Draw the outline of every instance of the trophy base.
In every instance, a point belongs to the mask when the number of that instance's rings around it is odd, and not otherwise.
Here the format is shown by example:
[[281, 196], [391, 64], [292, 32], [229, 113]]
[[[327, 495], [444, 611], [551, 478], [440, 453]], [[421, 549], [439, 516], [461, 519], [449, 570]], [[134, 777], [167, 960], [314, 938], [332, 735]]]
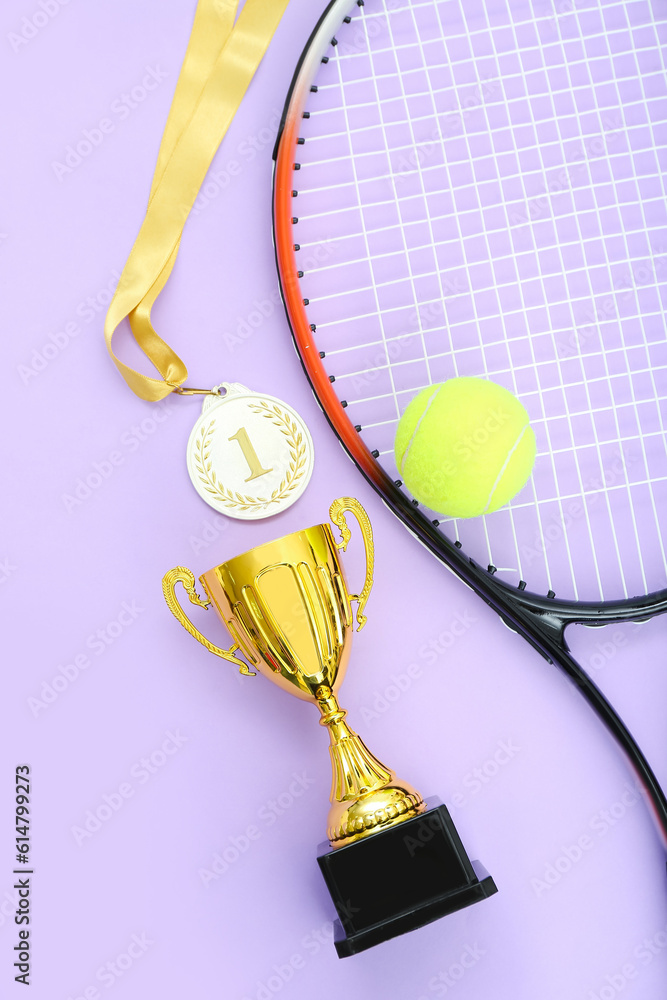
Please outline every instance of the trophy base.
[[427, 811], [386, 830], [341, 848], [320, 853], [318, 862], [339, 917], [334, 923], [334, 943], [340, 959], [355, 954], [393, 937], [418, 928], [441, 917], [497, 893], [495, 882], [478, 861], [470, 862], [447, 808], [436, 799], [427, 800]]

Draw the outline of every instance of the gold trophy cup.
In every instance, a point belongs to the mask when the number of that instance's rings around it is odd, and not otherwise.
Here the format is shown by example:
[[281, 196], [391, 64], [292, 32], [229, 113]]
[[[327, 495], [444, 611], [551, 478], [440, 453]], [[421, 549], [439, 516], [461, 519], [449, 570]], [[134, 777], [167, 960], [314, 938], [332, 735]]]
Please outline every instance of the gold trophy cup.
[[[372, 532], [368, 516], [357, 500], [347, 497], [334, 501], [329, 512], [343, 539], [336, 543], [330, 524], [320, 524], [254, 548], [204, 573], [200, 578], [207, 599], [198, 596], [192, 571], [180, 566], [167, 572], [162, 583], [168, 607], [187, 631], [210, 651], [237, 665], [242, 674], [255, 676], [255, 670], [292, 695], [316, 704], [321, 714], [320, 723], [329, 729], [333, 776], [327, 834], [330, 845], [318, 855], [318, 862], [338, 913], [333, 940], [339, 957], [349, 956], [497, 892], [492, 879], [478, 861], [470, 862], [446, 807], [435, 799], [426, 804], [419, 792], [379, 761], [347, 723], [336, 698], [349, 658], [353, 626], [352, 602], [356, 602], [357, 628], [362, 628], [366, 621], [363, 610], [372, 586], [374, 556]], [[228, 651], [213, 644], [192, 624], [176, 597], [176, 583], [182, 583], [191, 603], [203, 608], [213, 605], [235, 641]], [[339, 556], [351, 537], [344, 512], [353, 512], [360, 526], [366, 551], [366, 580], [358, 595], [350, 592]]]
[[[331, 521], [341, 530], [342, 542], [336, 542], [329, 524], [320, 524], [257, 547], [204, 573], [199, 579], [208, 599], [202, 600], [196, 592], [194, 574], [187, 568], [175, 567], [163, 579], [164, 596], [171, 611], [190, 634], [215, 654], [236, 664], [242, 674], [254, 675], [248, 664], [285, 691], [317, 705], [321, 713], [320, 723], [328, 728], [333, 776], [326, 836], [335, 849], [413, 817], [426, 809], [421, 794], [378, 760], [345, 721], [346, 712], [340, 708], [335, 695], [345, 675], [353, 631], [352, 601], [357, 602], [357, 626], [360, 630], [366, 622], [363, 610], [372, 586], [374, 558], [372, 531], [368, 516], [359, 502], [352, 498], [340, 498], [330, 506]], [[212, 603], [235, 641], [228, 651], [209, 642], [187, 617], [176, 597], [176, 584], [182, 582], [191, 603], [207, 609]], [[363, 535], [366, 554], [366, 578], [360, 594], [351, 594], [338, 553], [346, 548], [351, 535], [345, 519], [346, 510], [356, 515]], [[240, 651], [248, 663], [237, 656]]]

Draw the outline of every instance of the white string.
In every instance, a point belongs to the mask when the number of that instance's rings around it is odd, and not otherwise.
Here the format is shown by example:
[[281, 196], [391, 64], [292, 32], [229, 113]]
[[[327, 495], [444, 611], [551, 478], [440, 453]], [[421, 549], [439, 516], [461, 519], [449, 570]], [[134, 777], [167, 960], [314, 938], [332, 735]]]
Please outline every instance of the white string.
[[[621, 343], [603, 344], [604, 315], [577, 329], [577, 314], [604, 296], [592, 282], [604, 274], [619, 308], [616, 268], [644, 264], [643, 249], [622, 231], [618, 256], [603, 226], [611, 210], [636, 212], [634, 192], [617, 181], [629, 161], [636, 191], [640, 183], [636, 155], [652, 122], [651, 84], [662, 77], [652, 64], [644, 74], [627, 69], [614, 80], [616, 104], [598, 82], [614, 52], [652, 53], [651, 44], [636, 45], [632, 26], [592, 33], [584, 48], [579, 12], [512, 19], [511, 1], [501, 29], [510, 46], [499, 52], [495, 25], [472, 26], [461, 2], [453, 33], [451, 3], [440, 21], [452, 82], [431, 79], [432, 52], [419, 34], [418, 11], [442, 12], [437, 2], [411, 2], [390, 11], [369, 0], [354, 19], [354, 47], [346, 46], [343, 25], [334, 58], [336, 81], [326, 72], [309, 104], [313, 118], [335, 128], [306, 136], [299, 187], [309, 195], [308, 211], [299, 211], [301, 250], [318, 245], [332, 211], [338, 220], [337, 253], [308, 269], [308, 297], [316, 304], [318, 337], [351, 409], [357, 406], [366, 439], [393, 470], [393, 452], [372, 437], [390, 434], [395, 423], [384, 404], [398, 415], [407, 401], [443, 367], [470, 358], [462, 370], [490, 378], [509, 377], [514, 392], [528, 404], [533, 425], [543, 432], [534, 481], [541, 491], [528, 501], [529, 488], [502, 512], [451, 526], [472, 557], [482, 544], [492, 564], [494, 543], [511, 537], [517, 565], [505, 569], [523, 577], [522, 548], [527, 522], [516, 522], [517, 513], [534, 511], [542, 535], [543, 565], [529, 570], [562, 596], [593, 598], [585, 566], [589, 555], [598, 597], [620, 596], [604, 589], [617, 571], [623, 593], [651, 584], [645, 562], [655, 560], [645, 541], [653, 538], [665, 573], [665, 546], [659, 522], [656, 488], [667, 480], [665, 426], [657, 401], [665, 396], [665, 364], [654, 363], [647, 323], [661, 319], [662, 310], [651, 303], [618, 318]], [[666, 185], [642, 192], [642, 233], [667, 238], [661, 220]], [[478, 171], [475, 151], [480, 133], [493, 137], [501, 107], [510, 119], [521, 114], [525, 122], [510, 128], [508, 149], [489, 148]], [[583, 512], [571, 545], [567, 530], [550, 550], [543, 533], [552, 516], [565, 520], [565, 502], [582, 499]], [[638, 448], [647, 474], [606, 482], [605, 457], [618, 453], [624, 463], [625, 446]], [[519, 320], [529, 330], [534, 308], [548, 309], [548, 322], [522, 344], [509, 334]], [[667, 260], [661, 253], [642, 292], [658, 297], [666, 282]], [[534, 258], [535, 272], [530, 279], [542, 306], [528, 298], [529, 283], [502, 275], [502, 264], [524, 269]], [[405, 331], [406, 311], [449, 314], [446, 321]], [[553, 436], [561, 424], [570, 442], [578, 442], [578, 421], [588, 418], [586, 456]], [[459, 290], [443, 268], [443, 261], [457, 252], [466, 287]], [[463, 99], [473, 86], [488, 90], [469, 124]], [[609, 170], [610, 208], [597, 204], [600, 165]], [[537, 26], [539, 43], [519, 48], [517, 28], [530, 22]], [[559, 230], [568, 225], [576, 235], [540, 241], [539, 226], [545, 222]], [[349, 155], [325, 156], [320, 137], [335, 151], [335, 138], [349, 137]], [[516, 238], [518, 228], [530, 235], [528, 250], [499, 244], [507, 234]], [[641, 77], [641, 97], [623, 100], [619, 86]], [[490, 39], [493, 51], [479, 60], [470, 56], [476, 39]], [[403, 154], [437, 146], [436, 163], [418, 154], [412, 168]], [[382, 210], [412, 215], [398, 226], [382, 222]], [[569, 489], [559, 487], [559, 460], [569, 458]], [[453, 97], [464, 126], [446, 137], [444, 126], [453, 122]], [[579, 207], [588, 196], [587, 219], [598, 219], [599, 235], [591, 233]], [[467, 246], [485, 246], [479, 265], [466, 260]], [[561, 193], [549, 189], [558, 170], [570, 183]], [[607, 147], [592, 161], [588, 145], [600, 137]], [[394, 301], [386, 304], [395, 284], [393, 265], [403, 263]], [[552, 29], [553, 25], [567, 25], [568, 50]], [[555, 493], [541, 477], [540, 462], [550, 467]], [[440, 125], [433, 139], [418, 139], [431, 121]], [[370, 252], [385, 236], [400, 248]], [[451, 339], [451, 349], [433, 350], [435, 336]], [[630, 514], [621, 524], [617, 501], [623, 495]], [[388, 175], [378, 177], [373, 157], [389, 165]], [[346, 226], [341, 212], [350, 211], [362, 226]], [[383, 351], [364, 369], [363, 351]], [[419, 294], [429, 280], [437, 285], [438, 295]], [[613, 116], [620, 107], [628, 124], [619, 129]], [[602, 259], [591, 268], [589, 252], [602, 248]], [[498, 330], [490, 339], [481, 328], [493, 320]], [[431, 209], [453, 197], [454, 211]], [[650, 442], [662, 445], [660, 462], [648, 448]], [[508, 226], [496, 217], [501, 204], [509, 215]], [[580, 544], [582, 527], [590, 539], [590, 553]], [[316, 276], [328, 277], [323, 294], [318, 294]], [[623, 414], [632, 414], [637, 433], [630, 432]], [[625, 10], [624, 3], [605, 3], [597, 8]], [[399, 60], [399, 74], [388, 68], [388, 57]], [[378, 328], [380, 339], [367, 336], [369, 322]], [[530, 212], [544, 200], [542, 215], [533, 220]], [[507, 71], [508, 60], [520, 50], [522, 58]], [[583, 57], [571, 54], [573, 41], [582, 45]], [[571, 324], [552, 310], [568, 308]], [[572, 96], [572, 106], [561, 113], [564, 95]], [[458, 303], [466, 310], [458, 319], [450, 314]], [[510, 221], [524, 212], [527, 217], [519, 228]], [[623, 339], [637, 325], [642, 338]], [[609, 422], [603, 435], [596, 415]], [[557, 264], [542, 266], [547, 252]], [[578, 146], [586, 155], [572, 162]], [[416, 38], [398, 37], [399, 27]], [[541, 400], [539, 415], [529, 401]], [[609, 577], [611, 552], [617, 565]], [[654, 402], [646, 399], [648, 379]], [[486, 133], [476, 131], [483, 116]], [[499, 76], [498, 93], [489, 85]], [[583, 397], [573, 406], [572, 391]], [[391, 168], [403, 156], [404, 168]]]
[[[508, 505], [509, 517], [519, 575], [523, 580], [523, 572], [513, 513], [510, 505]], [[487, 555], [487, 565], [493, 565], [495, 560], [489, 535], [489, 525], [485, 513], [481, 518], [486, 543]], [[475, 301], [473, 296], [478, 342], [482, 355], [484, 374], [488, 379], [489, 373], [477, 312]], [[465, 138], [468, 157], [472, 162], [472, 155], [467, 135], [465, 133]], [[446, 160], [446, 151], [441, 129], [440, 131], [443, 160]], [[440, 9], [436, 7], [436, 11], [442, 32], [443, 28]], [[490, 255], [490, 248], [488, 242], [488, 234], [484, 233], [485, 242]], [[463, 246], [463, 234], [459, 225], [459, 234], [461, 243]], [[436, 112], [435, 98], [432, 93], [431, 97], [434, 110]], [[456, 536], [459, 537], [458, 525], [456, 525]], [[477, 76], [478, 83], [481, 88], [481, 79]], [[506, 334], [505, 325], [503, 321], [503, 333]], [[413, 23], [415, 23], [414, 10], [412, 13]], [[477, 192], [477, 200], [479, 204], [479, 196]], [[473, 284], [469, 277], [469, 285]]]
[[[411, 263], [411, 257], [408, 248], [405, 236], [405, 226], [401, 227], [401, 237], [403, 245], [403, 255], [407, 266], [411, 289], [412, 298], [415, 310], [415, 314], [418, 322], [419, 314], [419, 297], [416, 290], [414, 276]], [[386, 156], [389, 162], [390, 145], [386, 131], [380, 117], [380, 125], [383, 137]], [[425, 344], [422, 337], [423, 356], [426, 363], [429, 384], [433, 382], [428, 361], [428, 357]], [[396, 185], [392, 182], [392, 191], [395, 205], [398, 217], [400, 220], [400, 207]], [[377, 104], [380, 105], [380, 98], [377, 89], [377, 81], [373, 73], [373, 85], [376, 96]], [[398, 398], [395, 394], [396, 413], [400, 416], [401, 410]], [[405, 102], [405, 91], [403, 87], [403, 82], [401, 76], [399, 78], [403, 100]], [[411, 133], [412, 133], [412, 126], [409, 121]], [[433, 240], [431, 237], [431, 246], [433, 246]], [[391, 26], [389, 29], [391, 35]]]
[[[576, 573], [575, 573], [568, 536], [566, 532], [564, 536], [574, 598], [579, 599]], [[559, 482], [555, 459], [555, 450], [551, 440], [550, 427], [550, 420], [545, 420], [545, 429], [555, 481]], [[552, 336], [553, 350], [558, 372], [560, 386], [564, 389], [565, 384], [558, 347], [553, 337], [553, 332], [550, 325]], [[578, 452], [574, 450], [574, 456], [580, 492], [582, 496], [586, 494]], [[595, 553], [594, 545], [592, 545], [596, 581], [598, 590], [598, 596], [602, 600], [603, 594], [599, 565]], [[540, 531], [542, 537], [548, 576], [551, 582], [552, 575], [545, 543], [545, 529], [544, 520], [540, 519]], [[584, 513], [588, 534], [592, 539], [592, 530], [588, 507], [584, 504]], [[560, 134], [557, 142], [563, 163], [567, 165], [567, 156]], [[566, 415], [570, 436], [574, 441], [574, 431], [570, 411], [566, 409]], [[538, 146], [538, 152], [540, 156], [541, 168], [540, 174], [544, 176], [546, 172], [543, 150]], [[532, 105], [529, 100], [527, 104], [533, 129], [537, 128]], [[562, 271], [566, 270], [562, 246], [559, 242], [556, 249], [560, 256]], [[548, 301], [543, 275], [540, 271], [540, 282], [544, 302]], [[596, 436], [596, 446], [600, 468], [602, 468], [602, 460], [599, 443]], [[564, 517], [563, 500], [559, 501], [559, 511], [561, 519]], [[549, 95], [553, 112], [553, 118], [557, 117], [553, 102], [553, 95]], [[518, 47], [516, 33], [512, 24], [513, 35], [515, 43]], [[525, 191], [526, 178], [525, 173], [522, 179]], [[527, 202], [532, 202], [526, 191]]]
[[[652, 483], [649, 481], [649, 491], [651, 503], [663, 564], [667, 563], [665, 556], [665, 550], [656, 504]], [[630, 378], [630, 388], [638, 427], [641, 431], [641, 423], [634, 388], [634, 381], [632, 375]], [[667, 456], [667, 438], [660, 408], [658, 404], [657, 409], [657, 413], [666, 454]], [[648, 457], [646, 453], [645, 440], [648, 435], [640, 432], [639, 436], [643, 451], [645, 467], [648, 475], [649, 470], [648, 463]], [[640, 84], [644, 89], [644, 102], [647, 118], [650, 120], [648, 105], [645, 94], [646, 83], [642, 78], [642, 74], [638, 72], [637, 77]], [[641, 322], [641, 329], [647, 362], [650, 362], [645, 327], [643, 322]], [[651, 378], [655, 400], [659, 398], [652, 368], [649, 363], [648, 370]], [[645, 206], [640, 199], [639, 206], [642, 213], [645, 231], [649, 230]], [[630, 156], [635, 184], [638, 185], [638, 180], [634, 158]], [[646, 581], [643, 564], [640, 556], [639, 561], [645, 588], [647, 589]], [[626, 233], [622, 230], [622, 236], [624, 240], [626, 249], [626, 254], [629, 254]], [[622, 342], [622, 347], [626, 353], [626, 361], [629, 370], [629, 362], [625, 342]], [[667, 193], [665, 189], [664, 179], [659, 171], [658, 176], [662, 181], [663, 193]], [[616, 83], [616, 88], [618, 95], [619, 103], [621, 105], [620, 94]], [[630, 508], [634, 522], [634, 510], [631, 503]], [[638, 309], [638, 316], [642, 321], [642, 314]], [[660, 53], [660, 47], [657, 43], [657, 49]], [[638, 542], [638, 553], [640, 553], [640, 547]], [[656, 33], [656, 43], [658, 42]], [[607, 40], [608, 48], [609, 44]]]
[[[591, 407], [584, 410], [568, 410], [566, 415], [571, 418], [593, 414], [609, 412], [610, 407]], [[520, 370], [525, 371], [534, 367], [525, 365], [511, 369], [500, 370], [494, 369], [494, 375], [505, 373], [510, 375]], [[648, 438], [655, 435], [664, 441], [664, 429], [653, 431], [643, 431], [643, 437]], [[667, 371], [667, 366], [661, 366], [657, 369], [648, 368], [634, 371], [633, 374], [653, 374], [655, 370]], [[360, 377], [368, 373], [368, 368], [345, 372], [347, 377]], [[395, 371], [404, 362], [396, 361], [392, 366], [386, 365], [374, 366], [374, 371], [382, 371], [386, 368], [393, 367]], [[382, 394], [377, 394], [371, 397], [359, 397], [355, 402], [369, 402], [373, 399], [382, 398]], [[614, 441], [625, 441], [636, 440], [636, 435], [624, 435], [619, 435]], [[544, 416], [531, 419], [532, 425], [538, 425], [550, 419]], [[568, 382], [566, 387], [585, 387], [587, 383], [583, 380], [578, 382]], [[606, 377], [600, 377], [595, 379], [587, 380], [588, 385], [607, 382]], [[431, 360], [448, 355], [443, 354], [439, 355], [431, 355]], [[327, 357], [333, 356], [337, 352], [327, 351]], [[555, 451], [566, 451], [571, 449], [555, 449]], [[426, 388], [429, 383], [425, 383], [421, 388]], [[366, 426], [376, 426], [367, 422]], [[359, 345], [365, 347], [378, 345]], [[383, 422], [379, 421], [377, 426], [381, 426]], [[622, 404], [627, 406], [632, 404]]]
[[[379, 302], [378, 291], [373, 282], [373, 272], [372, 267], [369, 267], [377, 313], [376, 314], [379, 320], [381, 334], [384, 342], [385, 334], [383, 315]], [[346, 122], [346, 126], [349, 126], [348, 115], [348, 110], [345, 101], [345, 90], [340, 72], [340, 59], [336, 57], [335, 62], [338, 75], [340, 90], [342, 109], [344, 113]], [[358, 180], [355, 156], [352, 153], [350, 142], [352, 140], [348, 139], [352, 166], [354, 174], [354, 182], [358, 205], [362, 205], [362, 200]], [[367, 260], [370, 260], [370, 252], [368, 244], [368, 237], [365, 231], [362, 234], [364, 239], [366, 250]], [[400, 416], [400, 409], [396, 403], [396, 415]], [[393, 377], [390, 371], [390, 380], [393, 388]], [[359, 9], [365, 13], [364, 7]], [[388, 349], [386, 356], [389, 357]]]
[[[628, 596], [628, 588], [618, 544], [618, 535], [614, 529], [614, 521], [609, 492], [602, 476], [602, 483], [609, 520], [612, 527], [612, 534], [618, 567], [620, 571], [624, 598]], [[626, 479], [626, 488], [631, 513], [632, 527], [638, 554], [640, 547], [629, 484]], [[592, 424], [594, 431], [600, 471], [603, 472], [603, 463], [600, 443], [597, 432], [597, 421], [593, 419]], [[617, 438], [621, 436], [616, 409], [612, 406], [612, 411], [616, 428]], [[610, 264], [605, 253], [605, 263], [609, 277], [610, 285], [613, 289], [613, 281]], [[584, 386], [590, 410], [592, 406], [588, 381], [584, 379]], [[577, 337], [576, 342], [579, 349], [579, 357], [583, 368], [583, 354], [581, 348], [581, 339]], [[603, 350], [598, 353], [602, 359], [608, 375], [608, 366], [605, 351]], [[583, 244], [584, 241], [576, 211], [573, 215]], [[602, 228], [602, 221], [597, 203], [595, 208], [600, 228]], [[595, 544], [592, 548], [599, 580], [599, 568], [596, 556]], [[596, 330], [602, 344], [602, 331], [598, 322], [596, 322]], [[643, 590], [646, 591], [646, 580], [642, 569]], [[593, 300], [594, 292], [589, 279], [588, 285]], [[600, 581], [600, 598], [604, 599], [604, 592]], [[621, 459], [625, 465], [622, 449], [621, 450]], [[609, 138], [605, 136], [605, 143], [610, 142]], [[639, 561], [641, 567], [641, 557]]]

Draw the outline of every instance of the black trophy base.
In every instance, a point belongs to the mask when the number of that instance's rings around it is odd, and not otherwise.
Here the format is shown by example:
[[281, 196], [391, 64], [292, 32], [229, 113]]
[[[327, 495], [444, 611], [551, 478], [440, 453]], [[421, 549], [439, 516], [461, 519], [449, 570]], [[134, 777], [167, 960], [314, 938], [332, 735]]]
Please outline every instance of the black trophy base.
[[340, 958], [356, 954], [390, 938], [418, 928], [441, 917], [488, 897], [498, 891], [495, 882], [478, 861], [470, 862], [447, 808], [436, 799], [430, 799], [423, 814], [341, 848], [320, 853], [318, 862], [340, 919], [334, 922], [334, 944]]

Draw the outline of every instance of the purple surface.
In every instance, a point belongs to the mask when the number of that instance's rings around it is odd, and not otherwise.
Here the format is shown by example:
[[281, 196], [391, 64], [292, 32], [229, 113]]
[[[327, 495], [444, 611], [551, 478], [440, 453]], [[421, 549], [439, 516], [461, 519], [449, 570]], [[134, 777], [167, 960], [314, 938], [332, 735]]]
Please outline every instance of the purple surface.
[[[405, 1000], [453, 995], [463, 1000], [557, 998], [656, 1000], [663, 995], [667, 961], [667, 906], [663, 851], [625, 763], [576, 692], [403, 532], [343, 455], [305, 385], [277, 297], [270, 224], [271, 146], [293, 66], [319, 12], [303, 0], [293, 0], [185, 232], [177, 267], [155, 310], [156, 326], [187, 361], [194, 386], [232, 378], [286, 399], [307, 419], [317, 450], [315, 472], [305, 496], [279, 519], [247, 524], [223, 520], [201, 502], [187, 478], [183, 450], [200, 405], [195, 398], [151, 406], [132, 397], [107, 357], [101, 333], [105, 304], [142, 219], [154, 161], [191, 23], [191, 4], [128, 2], [62, 5], [24, 44], [15, 41], [26, 21], [57, 2], [16, 4], [2, 14], [5, 54], [1, 70], [7, 107], [0, 251], [4, 276], [4, 527], [0, 556], [5, 639], [0, 834], [0, 978], [3, 996], [24, 995], [14, 977], [13, 772], [19, 762], [32, 767], [32, 997], [38, 1000], [201, 996], [261, 1000], [381, 996]], [[500, 893], [488, 901], [347, 961], [338, 962], [330, 940], [332, 909], [314, 859], [326, 818], [331, 765], [316, 712], [261, 680], [240, 677], [193, 642], [171, 617], [161, 595], [160, 578], [170, 566], [185, 563], [198, 573], [255, 544], [325, 518], [332, 498], [356, 494], [370, 512], [377, 543], [376, 584], [340, 699], [372, 750], [421, 788], [448, 801], [467, 849], [494, 874]], [[573, 650], [617, 705], [665, 783], [665, 621], [570, 633]], [[53, 164], [106, 117], [114, 126], [84, 160], [58, 179]], [[606, 20], [624, 9], [639, 32], [647, 3], [606, 5]], [[85, 840], [75, 830], [110, 799], [110, 816]], [[77, 483], [96, 473], [102, 481], [75, 504]], [[228, 859], [227, 869], [204, 884], [218, 854]], [[347, 561], [352, 575], [361, 573], [360, 544]], [[152, 70], [155, 90], [130, 94]], [[224, 640], [223, 629], [205, 620], [211, 639]]]

